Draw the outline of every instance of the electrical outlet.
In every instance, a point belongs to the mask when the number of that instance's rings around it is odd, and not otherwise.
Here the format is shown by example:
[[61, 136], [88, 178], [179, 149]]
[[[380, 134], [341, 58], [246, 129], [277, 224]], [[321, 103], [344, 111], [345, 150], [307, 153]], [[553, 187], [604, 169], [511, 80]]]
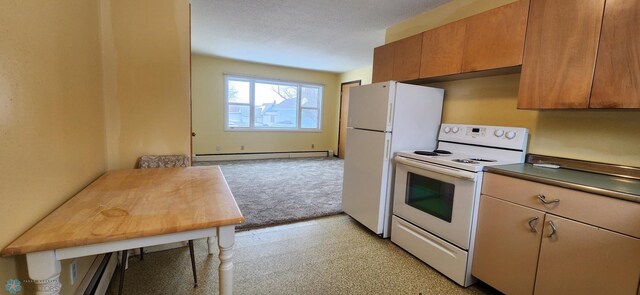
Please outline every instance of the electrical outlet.
[[241, 145], [240, 149], [243, 150], [244, 150], [244, 145]]
[[221, 150], [221, 146], [220, 145], [216, 145], [215, 149], [216, 147], [216, 151], [220, 151]]
[[70, 265], [70, 284], [73, 285], [74, 285], [77, 279], [77, 271], [78, 273], [77, 266], [77, 259], [73, 259]]

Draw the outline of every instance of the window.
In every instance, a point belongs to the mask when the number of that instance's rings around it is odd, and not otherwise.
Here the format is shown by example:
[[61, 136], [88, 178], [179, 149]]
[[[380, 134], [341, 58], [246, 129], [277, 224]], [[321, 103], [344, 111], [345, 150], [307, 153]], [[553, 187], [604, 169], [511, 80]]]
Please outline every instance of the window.
[[245, 77], [225, 75], [225, 130], [290, 130], [321, 131], [321, 111], [323, 86], [319, 85]]

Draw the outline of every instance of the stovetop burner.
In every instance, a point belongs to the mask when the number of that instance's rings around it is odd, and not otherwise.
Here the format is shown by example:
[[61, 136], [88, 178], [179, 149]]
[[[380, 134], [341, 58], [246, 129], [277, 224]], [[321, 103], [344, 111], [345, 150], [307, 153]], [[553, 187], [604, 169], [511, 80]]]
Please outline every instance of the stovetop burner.
[[437, 149], [433, 151], [434, 153], [441, 154], [449, 155], [452, 154], [450, 151]]
[[438, 156], [438, 153], [429, 151], [414, 151], [414, 153], [419, 155], [434, 156]]
[[452, 161], [460, 163], [471, 164], [479, 164], [479, 162], [471, 159], [453, 159]]
[[497, 160], [490, 159], [478, 158], [470, 158], [467, 160], [470, 160], [480, 162], [497, 162]]
[[453, 154], [449, 151], [436, 149], [437, 150], [431, 151], [414, 151], [415, 154], [430, 156], [448, 155]]

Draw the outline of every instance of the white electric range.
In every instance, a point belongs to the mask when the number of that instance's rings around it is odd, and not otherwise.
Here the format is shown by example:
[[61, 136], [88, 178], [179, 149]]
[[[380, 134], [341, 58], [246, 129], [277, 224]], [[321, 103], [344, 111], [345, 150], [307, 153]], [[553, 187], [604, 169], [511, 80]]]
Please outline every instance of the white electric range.
[[392, 241], [464, 287], [476, 282], [471, 275], [471, 266], [478, 206], [484, 166], [520, 163], [524, 162], [529, 131], [525, 128], [475, 125], [442, 124], [438, 136], [438, 145], [436, 150], [398, 152], [395, 158], [396, 168], [391, 237]]

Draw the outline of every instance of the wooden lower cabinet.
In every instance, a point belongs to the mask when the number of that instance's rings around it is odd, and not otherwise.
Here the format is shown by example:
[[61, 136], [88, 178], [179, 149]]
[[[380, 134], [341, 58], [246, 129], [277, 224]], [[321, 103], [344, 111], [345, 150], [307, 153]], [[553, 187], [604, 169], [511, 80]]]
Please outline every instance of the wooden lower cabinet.
[[[472, 275], [498, 290], [507, 294], [638, 294], [640, 279], [640, 239], [559, 216], [511, 202], [508, 196], [489, 196], [483, 188], [478, 215], [478, 219], [472, 268]], [[619, 218], [612, 213], [611, 219]], [[588, 201], [582, 206], [590, 206]]]
[[[534, 286], [539, 250], [539, 242], [541, 237], [544, 212], [532, 209], [484, 195], [481, 197], [472, 268], [472, 275], [492, 286], [505, 294], [532, 294]], [[529, 220], [536, 231], [532, 230], [529, 225]]]
[[[630, 237], [553, 215], [547, 213], [545, 221], [534, 294], [636, 294], [640, 277], [640, 239]], [[549, 223], [554, 223], [556, 229], [552, 236], [553, 231]]]

